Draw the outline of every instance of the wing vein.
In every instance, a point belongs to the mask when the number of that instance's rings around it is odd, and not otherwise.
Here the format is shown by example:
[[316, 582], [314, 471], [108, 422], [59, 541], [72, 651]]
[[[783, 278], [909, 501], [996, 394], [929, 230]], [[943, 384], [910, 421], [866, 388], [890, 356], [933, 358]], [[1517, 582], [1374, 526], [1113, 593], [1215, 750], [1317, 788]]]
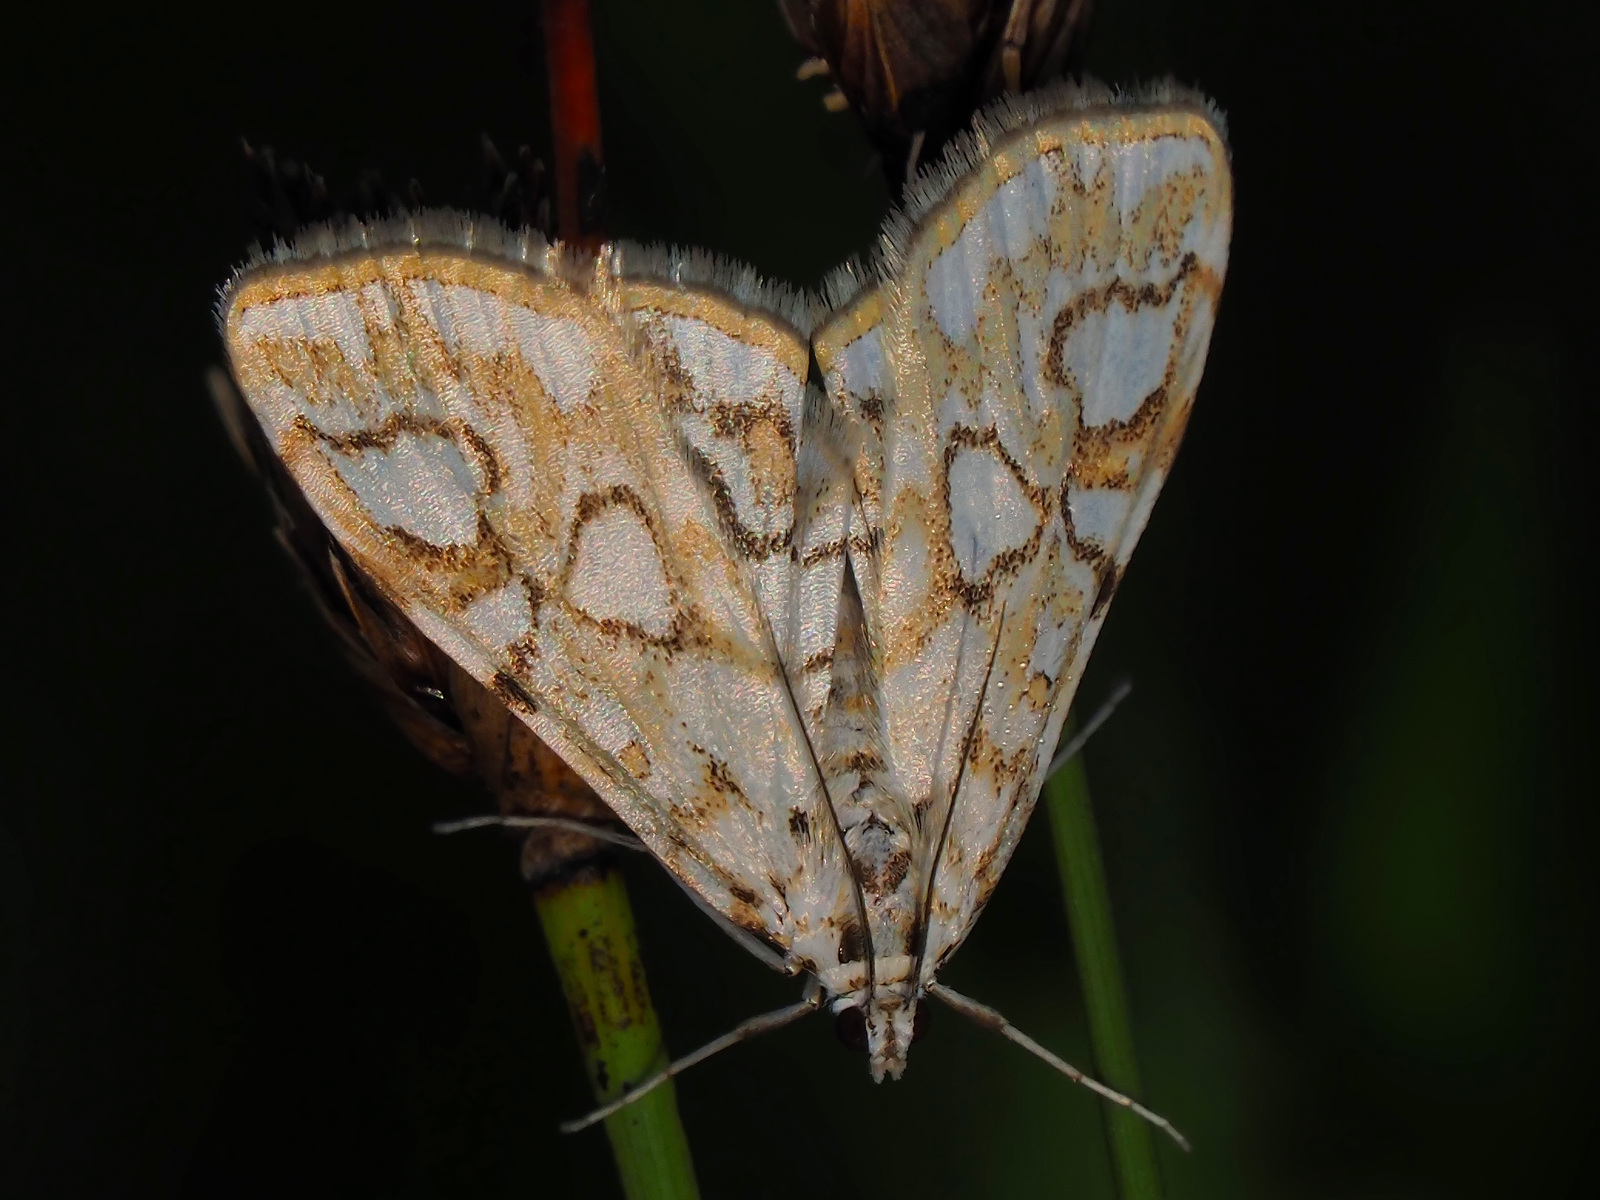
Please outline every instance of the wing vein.
[[851, 880], [854, 899], [866, 944], [867, 983], [869, 996], [875, 992], [875, 953], [868, 909], [860, 876], [844, 838], [844, 833], [813, 743], [789, 678], [787, 667], [779, 650], [770, 622], [757, 597], [752, 592], [756, 610], [761, 619], [784, 691], [805, 745]]
[[1005, 609], [1002, 605], [994, 642], [973, 714], [966, 733], [962, 753], [940, 835], [929, 870], [921, 919], [919, 926], [915, 978], [921, 977], [927, 947], [931, 908], [938, 869], [950, 831], [957, 802], [972, 748], [998, 651], [999, 642], [1004, 629]]

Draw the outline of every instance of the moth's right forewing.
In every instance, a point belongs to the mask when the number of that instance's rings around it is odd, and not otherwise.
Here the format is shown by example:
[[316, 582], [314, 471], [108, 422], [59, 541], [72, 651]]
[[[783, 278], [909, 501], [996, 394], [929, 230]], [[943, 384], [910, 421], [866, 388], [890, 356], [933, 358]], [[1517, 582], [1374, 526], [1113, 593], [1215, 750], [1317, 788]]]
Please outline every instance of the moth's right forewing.
[[[912, 647], [948, 644], [966, 666], [982, 646], [996, 655], [980, 711], [971, 689], [951, 700], [955, 728], [973, 730], [965, 765], [948, 736], [923, 768], [938, 782], [961, 776], [942, 845], [929, 846], [933, 884], [925, 973], [958, 946], [992, 892], [1020, 837], [1110, 601], [1170, 469], [1199, 384], [1226, 267], [1233, 206], [1228, 156], [1211, 109], [1195, 96], [1146, 104], [1092, 106], [1055, 113], [996, 141], [994, 149], [907, 238], [890, 319], [890, 358], [900, 364], [900, 426], [888, 435], [884, 486], [888, 523], [921, 521], [936, 566], [924, 572], [914, 537], [905, 539], [911, 554], [884, 560], [885, 590], [928, 581], [929, 600], [903, 606], [904, 623], [886, 620], [890, 729], [912, 746], [927, 715], [912, 689], [895, 687], [894, 655], [907, 656], [906, 678], [916, 678]], [[985, 630], [983, 642], [950, 636], [924, 616], [944, 596], [954, 620]]]
[[913, 874], [930, 881], [924, 981], [968, 932], [1015, 847], [1109, 602], [1172, 462], [1198, 385], [1225, 267], [1231, 220], [1231, 182], [1226, 151], [1207, 105], [1194, 96], [1135, 105], [1068, 91], [1053, 112], [1049, 94], [998, 114], [938, 173], [915, 188], [906, 215], [889, 226], [880, 284], [845, 304], [816, 337], [817, 359], [839, 404], [869, 422], [875, 452], [859, 459], [855, 485], [873, 537], [852, 550], [877, 663], [892, 787], [918, 809], [920, 834]]

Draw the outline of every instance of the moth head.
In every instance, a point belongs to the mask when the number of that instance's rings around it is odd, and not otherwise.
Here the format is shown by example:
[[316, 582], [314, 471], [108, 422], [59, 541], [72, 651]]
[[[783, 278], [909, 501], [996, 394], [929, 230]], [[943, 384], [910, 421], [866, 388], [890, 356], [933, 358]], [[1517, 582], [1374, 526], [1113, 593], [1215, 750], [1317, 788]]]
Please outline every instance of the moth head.
[[835, 1032], [841, 1043], [850, 1049], [867, 1052], [873, 1081], [881, 1083], [885, 1077], [898, 1080], [904, 1071], [910, 1046], [925, 1033], [927, 1010], [919, 1007], [915, 993], [881, 988], [875, 1002], [859, 995], [837, 1002], [835, 1010]]

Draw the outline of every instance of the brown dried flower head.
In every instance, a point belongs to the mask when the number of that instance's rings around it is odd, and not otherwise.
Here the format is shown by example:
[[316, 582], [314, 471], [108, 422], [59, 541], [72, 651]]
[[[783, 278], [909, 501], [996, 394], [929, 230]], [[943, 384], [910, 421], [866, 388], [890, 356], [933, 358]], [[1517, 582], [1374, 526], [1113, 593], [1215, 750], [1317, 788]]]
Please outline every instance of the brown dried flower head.
[[1093, 0], [778, 0], [794, 37], [812, 58], [800, 70], [801, 78], [829, 74], [837, 87], [823, 101], [831, 108], [855, 108], [884, 158], [886, 170], [895, 183], [960, 129], [974, 110], [1000, 93], [1028, 89], [1060, 74], [1090, 15]]

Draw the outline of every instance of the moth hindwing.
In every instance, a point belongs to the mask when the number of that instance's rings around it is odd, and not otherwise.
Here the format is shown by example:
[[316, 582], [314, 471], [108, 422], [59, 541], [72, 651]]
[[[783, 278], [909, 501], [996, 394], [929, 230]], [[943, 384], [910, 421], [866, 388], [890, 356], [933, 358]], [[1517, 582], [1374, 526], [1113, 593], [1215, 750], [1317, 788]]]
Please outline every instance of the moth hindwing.
[[272, 443], [341, 544], [422, 630], [554, 747], [685, 886], [863, 1026], [873, 1076], [900, 1075], [920, 1003], [975, 921], [1017, 844], [1108, 604], [1172, 462], [1198, 385], [1224, 274], [1231, 219], [1231, 175], [1216, 116], [1204, 100], [1165, 87], [1132, 98], [1068, 89], [992, 109], [887, 223], [878, 261], [831, 279], [823, 299], [802, 297], [710, 256], [615, 246], [584, 262], [537, 238], [449, 213], [317, 232], [245, 268], [224, 291], [220, 317], [235, 376]]

